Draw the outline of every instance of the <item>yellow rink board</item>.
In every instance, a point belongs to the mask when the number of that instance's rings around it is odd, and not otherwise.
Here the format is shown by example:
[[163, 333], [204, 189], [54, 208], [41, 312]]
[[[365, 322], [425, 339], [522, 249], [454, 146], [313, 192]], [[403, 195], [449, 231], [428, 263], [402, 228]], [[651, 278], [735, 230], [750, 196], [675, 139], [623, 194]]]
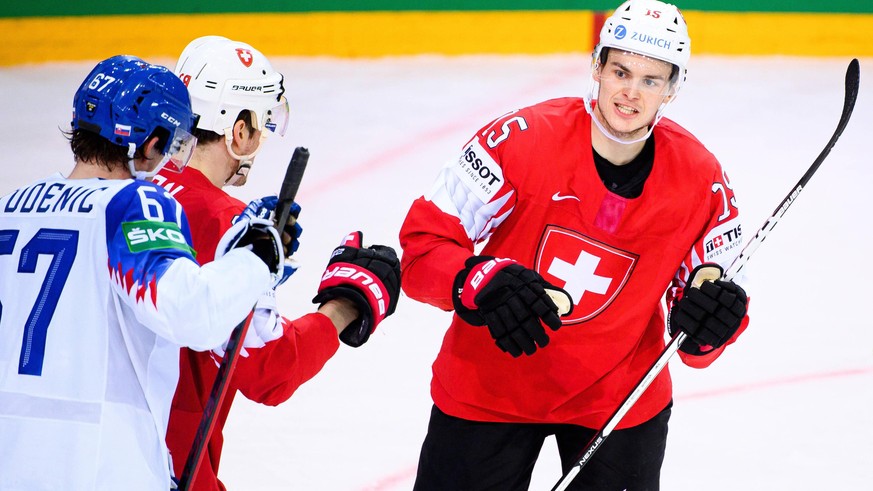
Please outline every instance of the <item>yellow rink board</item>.
[[[217, 34], [248, 42], [268, 55], [360, 57], [373, 57], [420, 54], [530, 54], [590, 52], [592, 48], [595, 14], [589, 11], [467, 11], [463, 12], [345, 12], [246, 14], [208, 14], [6, 18], [0, 19], [0, 66], [57, 61], [98, 60], [117, 54], [133, 54], [147, 59], [159, 57], [175, 58], [190, 40], [202, 35]], [[749, 13], [686, 11], [694, 54], [781, 55], [873, 57], [873, 14]]]

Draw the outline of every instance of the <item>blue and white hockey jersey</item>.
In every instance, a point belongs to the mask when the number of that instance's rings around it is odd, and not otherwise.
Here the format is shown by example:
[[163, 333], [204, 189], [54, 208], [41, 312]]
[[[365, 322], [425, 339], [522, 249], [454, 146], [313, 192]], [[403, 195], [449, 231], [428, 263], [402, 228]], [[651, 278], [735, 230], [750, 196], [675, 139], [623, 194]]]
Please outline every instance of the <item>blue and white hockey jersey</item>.
[[170, 489], [170, 477], [165, 438], [169, 409], [178, 378], [180, 345], [203, 351], [221, 345], [271, 283], [267, 267], [253, 253], [238, 249], [201, 268], [193, 258], [187, 221], [179, 204], [160, 187], [146, 181], [89, 179], [69, 180], [58, 174], [19, 189], [0, 199], [0, 448], [0, 490]]

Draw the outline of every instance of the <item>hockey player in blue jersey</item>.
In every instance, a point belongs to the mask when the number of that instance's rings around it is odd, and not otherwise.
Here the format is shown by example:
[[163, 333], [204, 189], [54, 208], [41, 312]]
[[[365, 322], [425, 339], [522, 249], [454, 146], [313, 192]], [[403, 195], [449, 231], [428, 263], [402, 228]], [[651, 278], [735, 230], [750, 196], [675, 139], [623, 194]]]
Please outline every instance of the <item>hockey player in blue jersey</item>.
[[186, 87], [171, 71], [130, 56], [115, 56], [96, 65], [74, 95], [72, 127], [68, 135], [76, 163], [67, 178], [59, 173], [18, 189], [0, 199], [0, 441], [4, 450], [0, 465], [0, 489], [132, 489], [169, 490], [171, 483], [165, 435], [170, 404], [178, 378], [180, 345], [203, 351], [220, 346], [280, 273], [284, 259], [280, 238], [269, 222], [245, 215], [227, 233], [226, 247], [216, 260], [200, 268], [193, 256], [188, 222], [179, 204], [159, 186], [146, 180], [165, 166], [183, 168], [196, 141], [191, 134], [194, 120]]

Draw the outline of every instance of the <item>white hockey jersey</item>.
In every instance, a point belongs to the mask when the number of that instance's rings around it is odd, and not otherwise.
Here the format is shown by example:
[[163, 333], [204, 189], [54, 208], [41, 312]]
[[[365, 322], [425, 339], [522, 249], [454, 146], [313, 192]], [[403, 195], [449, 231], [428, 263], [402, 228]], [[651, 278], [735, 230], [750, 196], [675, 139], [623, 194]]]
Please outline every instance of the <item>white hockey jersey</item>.
[[170, 474], [165, 438], [169, 409], [178, 379], [179, 345], [205, 351], [223, 344], [234, 326], [242, 320], [271, 281], [267, 268], [253, 253], [237, 249], [200, 269], [193, 259], [188, 224], [180, 206], [161, 187], [146, 181], [89, 179], [69, 181], [58, 174], [21, 188], [0, 199], [0, 490], [91, 490], [96, 489], [169, 490]]

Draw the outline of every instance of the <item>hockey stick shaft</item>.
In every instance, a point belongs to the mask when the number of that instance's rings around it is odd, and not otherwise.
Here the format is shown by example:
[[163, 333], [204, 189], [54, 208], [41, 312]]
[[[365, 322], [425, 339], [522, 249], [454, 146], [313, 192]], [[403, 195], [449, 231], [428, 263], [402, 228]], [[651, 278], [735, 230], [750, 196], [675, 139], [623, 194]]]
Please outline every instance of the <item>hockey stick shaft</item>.
[[291, 208], [298, 190], [309, 159], [309, 150], [303, 147], [297, 147], [294, 152], [286, 172], [278, 198], [276, 209], [276, 226], [279, 227], [280, 232], [288, 220]]
[[[193, 484], [199, 471], [203, 456], [214, 429], [216, 416], [227, 393], [227, 385], [233, 374], [246, 332], [254, 314], [254, 308], [243, 321], [235, 327], [231, 334], [207, 401], [179, 483], [179, 490], [187, 491]], [[306, 148], [296, 147], [288, 166], [280, 191], [274, 215], [276, 219], [275, 223], [280, 232], [287, 221], [308, 161], [309, 153]]]
[[[764, 224], [742, 250], [725, 272], [723, 278], [729, 281], [735, 277], [795, 200], [825, 159], [845, 129], [852, 114], [858, 94], [860, 71], [858, 59], [852, 59], [846, 73], [844, 103], [840, 120], [834, 133], [822, 151], [798, 182], [784, 198]], [[686, 333], [679, 331], [668, 343], [658, 358], [604, 425], [590, 441], [583, 451], [577, 462], [552, 489], [552, 491], [565, 491], [623, 418], [667, 364], [687, 337]]]

